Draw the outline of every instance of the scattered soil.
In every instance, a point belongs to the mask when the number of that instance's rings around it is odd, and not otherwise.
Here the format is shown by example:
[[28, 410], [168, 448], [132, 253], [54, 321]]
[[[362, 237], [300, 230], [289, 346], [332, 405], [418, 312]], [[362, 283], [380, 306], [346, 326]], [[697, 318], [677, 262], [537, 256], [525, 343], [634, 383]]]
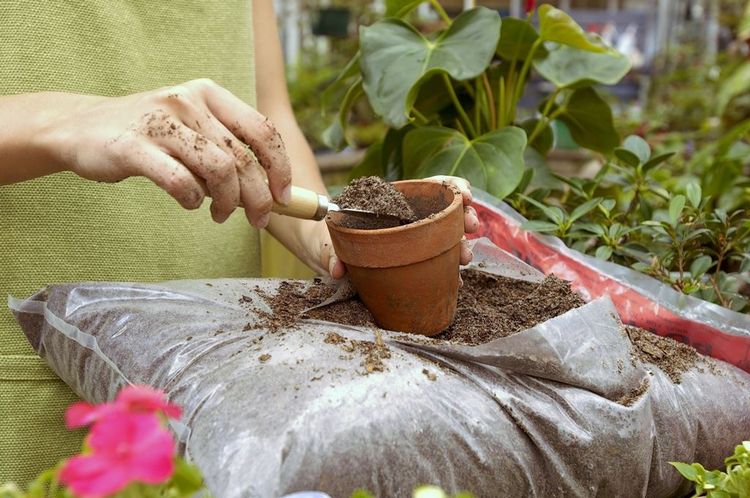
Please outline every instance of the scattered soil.
[[355, 340], [347, 340], [342, 336], [334, 332], [329, 332], [324, 340], [325, 343], [339, 346], [341, 350], [347, 353], [356, 354], [361, 355], [362, 359], [360, 366], [364, 367], [364, 376], [376, 372], [383, 372], [386, 368], [384, 361], [391, 357], [390, 348], [383, 342], [381, 332], [378, 330], [375, 330], [375, 342]]
[[637, 388], [631, 392], [621, 397], [616, 402], [624, 406], [632, 406], [648, 389], [650, 382], [648, 378], [645, 378]]
[[430, 381], [434, 381], [437, 379], [437, 375], [434, 373], [425, 368], [425, 369], [422, 370], [422, 372]]
[[568, 282], [559, 279], [553, 275], [548, 276], [540, 283], [527, 282], [493, 275], [473, 270], [466, 270], [461, 273], [464, 283], [459, 292], [455, 320], [448, 329], [434, 338], [442, 340], [469, 345], [482, 344], [501, 337], [505, 337], [527, 329], [585, 304], [582, 298], [571, 290]]
[[626, 326], [626, 331], [632, 345], [632, 355], [645, 363], [653, 364], [669, 376], [674, 384], [679, 384], [682, 378], [682, 374], [706, 361], [695, 349], [690, 346], [666, 337], [659, 336], [646, 330], [631, 326]]
[[[260, 319], [258, 323], [245, 325], [244, 331], [262, 328], [269, 329], [273, 332], [286, 328], [295, 328], [304, 310], [321, 303], [333, 295], [335, 289], [322, 283], [321, 279], [315, 279], [312, 286], [307, 287], [301, 282], [282, 281], [274, 295], [269, 295], [257, 286], [253, 290], [265, 300], [272, 310], [270, 313], [260, 310], [256, 311]], [[248, 296], [242, 296], [239, 302], [244, 303], [253, 302]]]

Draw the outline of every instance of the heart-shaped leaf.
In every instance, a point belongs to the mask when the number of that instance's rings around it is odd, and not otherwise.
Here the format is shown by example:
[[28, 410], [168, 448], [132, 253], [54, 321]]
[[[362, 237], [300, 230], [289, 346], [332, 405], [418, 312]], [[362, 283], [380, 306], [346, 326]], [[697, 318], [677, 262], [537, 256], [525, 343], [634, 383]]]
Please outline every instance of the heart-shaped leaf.
[[604, 52], [608, 51], [608, 47], [599, 40], [592, 39], [568, 14], [548, 4], [543, 4], [538, 8], [540, 29], [540, 37], [545, 41], [555, 42], [581, 49], [593, 52]]
[[[572, 87], [577, 88], [598, 83], [608, 85], [612, 85], [620, 81], [632, 66], [627, 58], [615, 50], [608, 50], [600, 53], [596, 53], [563, 45], [558, 45], [553, 47], [549, 47], [545, 57], [535, 58], [533, 62], [535, 69], [558, 88]], [[503, 25], [504, 31], [507, 21]]]
[[620, 137], [614, 126], [611, 110], [609, 106], [593, 88], [589, 87], [575, 90], [566, 102], [564, 110], [557, 117], [568, 126], [572, 137], [580, 146], [606, 154], [610, 153], [620, 142]]
[[513, 192], [522, 180], [525, 168], [523, 158], [523, 154], [526, 142], [526, 133], [518, 127], [508, 127], [496, 130], [471, 140], [456, 130], [439, 127], [421, 127], [411, 131], [405, 136], [403, 158], [405, 177], [417, 178], [438, 175], [452, 175], [466, 178], [474, 186], [487, 191], [500, 199]]
[[[539, 39], [539, 35], [532, 25], [527, 21], [512, 17], [507, 17], [502, 20], [502, 28], [499, 42], [497, 52], [502, 58], [508, 61], [525, 60], [535, 42]], [[535, 55], [541, 56], [547, 53], [544, 47], [540, 46]]]
[[456, 80], [465, 80], [478, 76], [488, 67], [498, 45], [501, 21], [497, 12], [480, 7], [464, 12], [456, 18], [448, 29], [442, 32], [433, 40], [425, 37], [409, 24], [401, 20], [387, 19], [360, 29], [360, 43], [362, 55], [360, 63], [364, 79], [364, 89], [374, 110], [390, 127], [399, 128], [409, 122], [409, 111], [414, 104], [421, 82], [434, 73], [446, 73]]

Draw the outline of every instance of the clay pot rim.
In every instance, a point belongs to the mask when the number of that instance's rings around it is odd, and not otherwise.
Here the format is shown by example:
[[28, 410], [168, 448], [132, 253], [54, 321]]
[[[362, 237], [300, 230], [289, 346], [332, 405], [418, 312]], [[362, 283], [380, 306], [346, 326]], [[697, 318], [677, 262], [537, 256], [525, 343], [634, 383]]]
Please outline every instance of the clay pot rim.
[[454, 193], [454, 199], [444, 208], [430, 216], [407, 224], [396, 227], [375, 229], [358, 229], [346, 227], [336, 224], [331, 220], [330, 224], [339, 232], [351, 234], [361, 234], [365, 233], [373, 235], [392, 234], [402, 231], [412, 230], [413, 228], [430, 223], [434, 223], [450, 215], [451, 210], [457, 204], [463, 205], [463, 197], [458, 188], [446, 182], [437, 182], [429, 180], [403, 180], [399, 181], [391, 182], [393, 185], [404, 184], [429, 183], [443, 186], [450, 190]]

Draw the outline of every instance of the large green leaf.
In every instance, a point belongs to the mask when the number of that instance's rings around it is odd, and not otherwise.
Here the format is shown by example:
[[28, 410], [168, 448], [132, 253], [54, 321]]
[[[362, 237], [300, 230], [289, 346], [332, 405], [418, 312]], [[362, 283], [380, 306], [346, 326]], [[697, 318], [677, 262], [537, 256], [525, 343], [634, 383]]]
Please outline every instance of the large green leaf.
[[543, 4], [538, 8], [540, 29], [540, 37], [545, 41], [550, 41], [593, 52], [605, 52], [609, 50], [602, 42], [585, 33], [585, 31], [566, 13], [548, 4]]
[[609, 106], [593, 88], [589, 87], [573, 91], [572, 95], [567, 100], [564, 109], [556, 116], [566, 124], [575, 142], [581, 146], [601, 153], [608, 154], [620, 144], [620, 137], [614, 126], [611, 110]]
[[722, 114], [731, 100], [739, 95], [750, 92], [750, 60], [738, 67], [723, 83], [719, 89], [718, 96], [718, 112]]
[[588, 86], [597, 83], [612, 85], [618, 82], [629, 70], [631, 66], [629, 61], [625, 56], [614, 50], [598, 53], [583, 50], [563, 45], [549, 46], [547, 56], [540, 58], [535, 58], [533, 62], [535, 68], [540, 74], [559, 88]]
[[511, 193], [521, 181], [525, 170], [523, 156], [526, 140], [526, 133], [518, 127], [507, 127], [491, 132], [471, 140], [456, 130], [439, 127], [424, 127], [415, 129], [406, 135], [404, 143], [404, 171], [406, 177], [426, 177], [436, 175], [453, 175], [463, 177], [470, 181], [473, 186], [483, 189], [500, 198], [504, 197]]
[[[497, 53], [504, 59], [510, 61], [526, 59], [533, 45], [539, 38], [538, 33], [530, 23], [520, 19], [512, 17], [507, 17], [502, 20], [502, 28]], [[544, 48], [540, 47], [536, 55], [542, 55]]]
[[362, 82], [360, 77], [349, 88], [346, 93], [343, 100], [337, 116], [334, 122], [323, 132], [321, 137], [324, 143], [335, 150], [339, 150], [346, 144], [346, 130], [350, 111], [353, 104], [359, 97], [363, 95]]
[[420, 4], [427, 0], [386, 0], [386, 8], [385, 17], [397, 17], [399, 18], [404, 17]]
[[442, 32], [433, 40], [425, 37], [409, 24], [397, 19], [387, 19], [360, 29], [360, 39], [362, 58], [360, 63], [364, 79], [364, 89], [374, 110], [392, 127], [399, 128], [409, 122], [409, 112], [415, 100], [422, 81], [435, 73], [446, 73], [456, 80], [465, 80], [478, 76], [488, 67], [495, 52], [500, 34], [500, 16], [494, 11], [481, 7], [464, 12], [456, 18], [448, 29]]

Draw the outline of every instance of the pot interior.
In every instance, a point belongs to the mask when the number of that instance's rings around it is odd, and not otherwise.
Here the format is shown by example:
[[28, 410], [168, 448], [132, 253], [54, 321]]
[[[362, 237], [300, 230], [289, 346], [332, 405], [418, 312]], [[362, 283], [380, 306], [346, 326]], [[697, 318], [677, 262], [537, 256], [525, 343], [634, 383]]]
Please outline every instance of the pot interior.
[[[393, 186], [403, 194], [419, 220], [427, 218], [447, 208], [453, 200], [454, 194], [451, 188], [437, 182], [417, 181], [393, 182]], [[337, 225], [349, 228], [364, 230], [391, 228], [399, 226], [398, 221], [388, 218], [362, 218], [341, 213], [329, 213], [329, 219]]]

